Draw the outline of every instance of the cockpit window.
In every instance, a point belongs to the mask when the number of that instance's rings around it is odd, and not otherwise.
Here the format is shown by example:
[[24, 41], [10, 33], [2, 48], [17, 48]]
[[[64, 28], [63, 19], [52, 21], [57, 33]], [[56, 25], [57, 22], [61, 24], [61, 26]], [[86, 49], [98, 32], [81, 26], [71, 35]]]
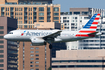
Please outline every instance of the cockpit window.
[[13, 32], [9, 32], [8, 34], [13, 34]]

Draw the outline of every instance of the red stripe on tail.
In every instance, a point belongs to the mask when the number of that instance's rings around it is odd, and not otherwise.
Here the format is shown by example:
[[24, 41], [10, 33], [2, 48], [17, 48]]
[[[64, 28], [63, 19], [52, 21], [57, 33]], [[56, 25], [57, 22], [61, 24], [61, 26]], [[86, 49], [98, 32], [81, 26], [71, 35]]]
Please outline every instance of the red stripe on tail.
[[79, 33], [92, 33], [97, 31], [79, 31]]

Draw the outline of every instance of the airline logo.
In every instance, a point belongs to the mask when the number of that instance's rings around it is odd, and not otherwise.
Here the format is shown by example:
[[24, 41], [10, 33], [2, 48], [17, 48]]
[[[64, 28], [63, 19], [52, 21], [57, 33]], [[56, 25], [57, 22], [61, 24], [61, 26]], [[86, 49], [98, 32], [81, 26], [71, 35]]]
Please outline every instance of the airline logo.
[[79, 33], [74, 36], [79, 37], [94, 37], [96, 35], [88, 35], [95, 32], [96, 32], [97, 27], [99, 18], [100, 18], [100, 14], [94, 14], [94, 15], [87, 23], [79, 32]]
[[26, 31], [26, 30], [20, 35], [23, 36]]

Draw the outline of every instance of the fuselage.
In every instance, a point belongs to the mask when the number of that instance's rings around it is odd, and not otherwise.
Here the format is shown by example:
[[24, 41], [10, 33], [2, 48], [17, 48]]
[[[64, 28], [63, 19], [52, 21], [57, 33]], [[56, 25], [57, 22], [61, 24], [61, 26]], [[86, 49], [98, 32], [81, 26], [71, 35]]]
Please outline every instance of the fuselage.
[[[31, 41], [32, 38], [41, 38], [47, 36], [56, 32], [60, 30], [14, 30], [10, 32], [3, 37], [8, 40], [19, 41]], [[77, 35], [78, 31], [67, 31], [63, 30], [60, 34], [60, 35], [55, 38], [54, 41], [55, 42], [64, 42], [75, 41], [87, 38], [89, 37], [76, 37], [76, 33]]]

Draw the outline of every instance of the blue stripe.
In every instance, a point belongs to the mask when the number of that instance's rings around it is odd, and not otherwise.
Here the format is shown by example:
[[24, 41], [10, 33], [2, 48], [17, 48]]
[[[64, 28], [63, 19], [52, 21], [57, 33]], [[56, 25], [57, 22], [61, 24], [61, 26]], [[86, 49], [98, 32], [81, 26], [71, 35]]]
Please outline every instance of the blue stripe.
[[86, 24], [83, 28], [90, 28], [90, 27], [97, 15], [98, 14], [94, 14], [94, 15]]
[[25, 29], [24, 34], [26, 31]]

